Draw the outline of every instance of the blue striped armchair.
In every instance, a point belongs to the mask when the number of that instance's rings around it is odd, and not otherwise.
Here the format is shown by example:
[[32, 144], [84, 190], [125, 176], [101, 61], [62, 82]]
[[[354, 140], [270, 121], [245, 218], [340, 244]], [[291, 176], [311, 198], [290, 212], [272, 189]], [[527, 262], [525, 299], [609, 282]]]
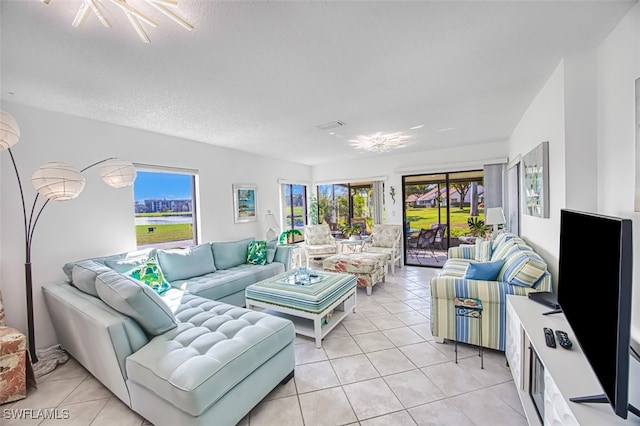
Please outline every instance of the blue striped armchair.
[[[545, 261], [517, 235], [505, 232], [500, 234], [494, 242], [478, 240], [476, 245], [463, 245], [448, 249], [448, 258], [439, 275], [431, 280], [431, 325], [432, 333], [438, 343], [448, 339], [471, 344], [478, 344], [478, 321], [455, 316], [454, 299], [460, 297], [479, 299], [483, 305], [482, 337], [483, 346], [501, 351], [505, 351], [506, 313], [506, 296], [510, 294], [526, 296], [528, 293], [537, 291], [548, 292], [552, 291], [550, 274]], [[470, 263], [504, 261], [495, 280], [488, 280], [465, 278]]]

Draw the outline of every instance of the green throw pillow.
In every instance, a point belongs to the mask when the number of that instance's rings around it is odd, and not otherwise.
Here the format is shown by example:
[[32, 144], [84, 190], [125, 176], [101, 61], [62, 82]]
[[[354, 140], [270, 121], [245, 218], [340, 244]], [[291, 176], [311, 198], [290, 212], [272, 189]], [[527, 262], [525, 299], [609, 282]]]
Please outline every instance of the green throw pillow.
[[145, 263], [132, 269], [124, 275], [126, 275], [147, 285], [157, 294], [161, 294], [171, 288], [171, 287], [165, 280], [162, 272], [158, 264], [154, 260], [150, 260]]
[[247, 263], [251, 264], [260, 265], [265, 265], [267, 262], [267, 245], [266, 241], [251, 241], [248, 246]]

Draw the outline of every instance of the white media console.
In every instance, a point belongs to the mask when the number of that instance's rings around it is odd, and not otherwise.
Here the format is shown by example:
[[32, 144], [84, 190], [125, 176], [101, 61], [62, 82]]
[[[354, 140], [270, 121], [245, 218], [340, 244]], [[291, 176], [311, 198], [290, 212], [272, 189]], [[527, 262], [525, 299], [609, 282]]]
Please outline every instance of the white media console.
[[[507, 299], [506, 318], [506, 348], [505, 352], [529, 425], [640, 425], [640, 418], [630, 413], [626, 420], [616, 416], [609, 404], [577, 403], [568, 400], [574, 397], [602, 394], [603, 390], [582, 351], [569, 324], [563, 314], [542, 315], [550, 309], [525, 297], [508, 295]], [[544, 419], [540, 419], [529, 391], [533, 355], [534, 351], [543, 367], [544, 373], [539, 380], [543, 381]], [[563, 349], [558, 343], [556, 349], [546, 346], [543, 330], [544, 327], [567, 332], [574, 345], [570, 350]], [[636, 407], [640, 407], [640, 364], [632, 358], [630, 372], [630, 401]], [[597, 316], [597, 300], [594, 301], [593, 314]]]

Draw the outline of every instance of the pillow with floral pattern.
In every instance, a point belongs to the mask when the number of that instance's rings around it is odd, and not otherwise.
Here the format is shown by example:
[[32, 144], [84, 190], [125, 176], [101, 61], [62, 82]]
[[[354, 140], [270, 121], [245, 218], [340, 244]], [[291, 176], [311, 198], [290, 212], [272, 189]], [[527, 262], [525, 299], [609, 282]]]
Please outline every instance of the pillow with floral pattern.
[[247, 259], [247, 263], [251, 264], [260, 265], [265, 265], [267, 262], [267, 245], [266, 241], [250, 241], [248, 248]]
[[132, 269], [124, 274], [147, 285], [158, 294], [161, 294], [171, 288], [170, 284], [165, 280], [160, 267], [154, 259], [150, 259], [144, 263]]

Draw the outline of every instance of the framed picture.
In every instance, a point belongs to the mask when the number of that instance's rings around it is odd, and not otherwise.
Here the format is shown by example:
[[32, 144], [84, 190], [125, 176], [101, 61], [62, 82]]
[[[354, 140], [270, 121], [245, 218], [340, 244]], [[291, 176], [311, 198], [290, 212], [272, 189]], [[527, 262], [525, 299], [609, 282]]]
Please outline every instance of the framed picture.
[[257, 187], [255, 185], [245, 184], [233, 184], [234, 214], [234, 219], [235, 223], [241, 223], [257, 221], [257, 208], [256, 191]]
[[635, 179], [635, 189], [634, 212], [640, 212], [640, 77], [635, 82], [635, 120], [636, 140]]
[[541, 144], [522, 157], [523, 187], [522, 191], [524, 203], [523, 210], [525, 214], [537, 217], [549, 218], [549, 157], [548, 142], [542, 142]]

